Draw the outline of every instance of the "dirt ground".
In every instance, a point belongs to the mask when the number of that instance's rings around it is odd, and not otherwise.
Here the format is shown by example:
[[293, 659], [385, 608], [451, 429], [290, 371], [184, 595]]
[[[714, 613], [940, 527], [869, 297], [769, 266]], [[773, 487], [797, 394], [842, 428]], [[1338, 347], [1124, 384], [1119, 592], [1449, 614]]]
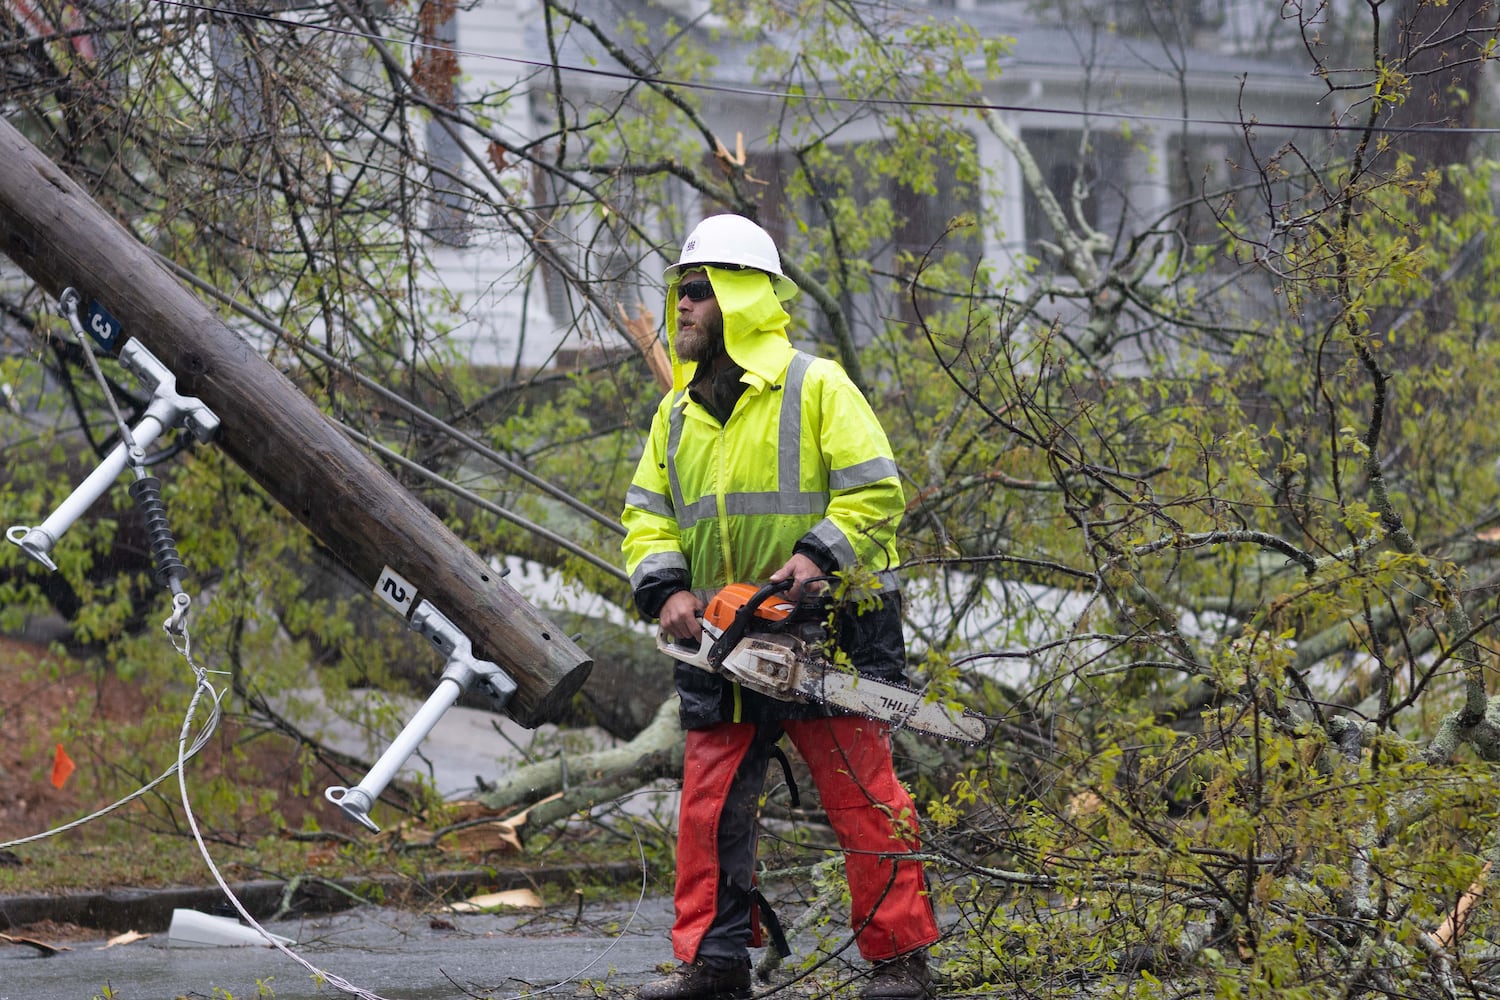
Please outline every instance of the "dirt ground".
[[[46, 738], [68, 707], [77, 704], [80, 698], [95, 698], [101, 710], [122, 718], [140, 710], [128, 686], [113, 679], [97, 680], [80, 669], [48, 656], [45, 647], [6, 637], [0, 637], [0, 672], [6, 679], [0, 686], [0, 783], [0, 842], [31, 835], [79, 815], [81, 804], [73, 780], [56, 789], [51, 783], [54, 743]], [[49, 660], [61, 669], [57, 678], [27, 679], [31, 667]]]
[[[106, 670], [48, 654], [46, 647], [8, 637], [0, 640], [0, 845], [46, 832], [110, 804], [120, 789], [160, 773], [160, 763], [145, 764], [136, 745], [123, 737], [111, 760], [100, 760], [97, 746], [70, 732], [65, 722], [71, 713], [88, 717], [90, 726], [109, 734], [111, 722], [137, 722], [156, 709], [135, 685]], [[292, 740], [245, 726], [227, 716], [186, 770], [195, 815], [229, 881], [273, 877], [280, 871], [308, 871], [332, 877], [354, 874], [390, 875], [377, 843], [355, 837], [356, 846], [372, 850], [345, 858], [340, 851], [348, 837], [294, 838], [286, 832], [301, 830], [309, 813], [322, 831], [348, 830], [350, 822], [316, 790], [355, 779], [318, 767], [306, 776]], [[58, 865], [39, 850], [57, 842], [0, 847], [0, 867], [14, 868], [18, 879], [6, 881], [10, 893], [30, 895], [77, 891], [81, 864], [90, 866], [82, 881], [93, 889], [210, 885], [212, 873], [199, 862], [186, 828], [168, 830], [182, 815], [175, 776], [159, 789], [150, 816], [129, 817], [122, 810], [110, 819], [125, 818], [123, 841], [119, 825], [91, 824], [63, 835], [89, 861], [67, 862], [68, 881], [62, 885], [52, 876]], [[522, 857], [515, 831], [477, 802], [451, 803], [456, 812], [446, 820], [461, 828], [423, 855], [424, 862], [440, 870], [464, 870]], [[8, 927], [0, 919], [0, 932], [56, 944], [98, 936], [98, 931], [54, 922]], [[60, 740], [77, 760], [77, 771], [57, 788], [52, 782], [55, 746]], [[406, 842], [424, 842], [432, 837], [415, 818], [389, 826], [385, 834]], [[235, 811], [208, 786], [220, 775], [233, 780], [240, 803]], [[160, 864], [179, 840], [189, 864]], [[266, 807], [263, 792], [274, 792], [275, 820], [258, 811]], [[167, 844], [129, 834], [136, 828], [165, 836]], [[130, 780], [102, 773], [123, 763], [129, 767]], [[182, 720], [174, 715], [160, 728], [175, 737]], [[101, 776], [110, 776], [109, 791], [99, 791]], [[0, 938], [0, 948], [25, 947]], [[158, 745], [154, 757], [170, 756]]]
[[[90, 788], [88, 770], [115, 766], [119, 761], [101, 761], [89, 743], [70, 738], [63, 723], [69, 711], [86, 713], [94, 723], [136, 722], [154, 708], [134, 685], [107, 671], [51, 655], [44, 646], [9, 637], [0, 639], [0, 773], [0, 843], [38, 834], [109, 804]], [[253, 776], [256, 788], [280, 792], [278, 806], [288, 828], [297, 828], [309, 810], [325, 825], [339, 823], [337, 809], [318, 796], [292, 790], [303, 776], [293, 743], [274, 735], [249, 739], [233, 717], [222, 719], [211, 741], [191, 763], [194, 782], [224, 773]], [[56, 743], [61, 742], [78, 769], [58, 787], [52, 783]], [[269, 832], [269, 824], [256, 824], [255, 806], [250, 805], [238, 836]], [[343, 779], [319, 769], [313, 778], [319, 788]], [[126, 759], [133, 773], [143, 772], [144, 764]], [[119, 756], [130, 758], [130, 748], [124, 747]], [[175, 785], [166, 796], [176, 798]], [[43, 663], [52, 669], [33, 669]], [[175, 736], [177, 719], [170, 730]]]
[[[44, 646], [4, 636], [0, 639], [0, 755], [0, 843], [35, 835], [90, 811], [78, 791], [78, 783], [70, 779], [57, 788], [51, 783], [56, 740], [48, 739], [66, 709], [84, 698], [94, 699], [99, 710], [117, 719], [143, 710], [130, 687], [114, 678], [97, 679], [78, 666], [50, 656]], [[59, 945], [97, 937], [97, 930], [49, 920], [5, 930], [12, 937]], [[22, 865], [16, 852], [0, 850], [0, 865]], [[31, 669], [46, 662], [57, 667], [57, 676], [32, 676], [47, 673]], [[0, 947], [25, 948], [21, 944], [0, 940]]]
[[[0, 788], [0, 845], [38, 835], [109, 805], [113, 795], [97, 791], [94, 773], [113, 764], [99, 761], [89, 743], [69, 736], [64, 721], [70, 712], [82, 712], [94, 722], [132, 722], [153, 709], [135, 685], [105, 671], [49, 653], [45, 646], [10, 637], [0, 637]], [[300, 825], [303, 813], [315, 810], [324, 826], [335, 823], [336, 809], [317, 797], [292, 790], [301, 773], [292, 744], [282, 739], [244, 740], [234, 719], [222, 720], [210, 743], [190, 762], [191, 787], [219, 773], [253, 774], [257, 789], [272, 788], [280, 793], [278, 806], [291, 829]], [[151, 880], [132, 880], [119, 863], [100, 858], [113, 850], [111, 835], [86, 828], [64, 834], [72, 842], [83, 846], [107, 884], [149, 885]], [[53, 921], [0, 928], [6, 935], [57, 944], [99, 937], [99, 930]], [[78, 767], [59, 787], [52, 783], [55, 747], [60, 740]], [[272, 831], [271, 823], [255, 813], [252, 804], [233, 834], [249, 838]], [[11, 849], [0, 848], [0, 866], [22, 868], [32, 865], [32, 845], [17, 845]], [[53, 887], [26, 877], [26, 894], [46, 893]], [[12, 949], [26, 946], [0, 938], [0, 948]], [[178, 793], [175, 783], [161, 797], [175, 801]], [[326, 845], [309, 845], [308, 854], [332, 849]], [[211, 877], [206, 867], [199, 873], [205, 882]], [[136, 760], [133, 772], [145, 770]]]

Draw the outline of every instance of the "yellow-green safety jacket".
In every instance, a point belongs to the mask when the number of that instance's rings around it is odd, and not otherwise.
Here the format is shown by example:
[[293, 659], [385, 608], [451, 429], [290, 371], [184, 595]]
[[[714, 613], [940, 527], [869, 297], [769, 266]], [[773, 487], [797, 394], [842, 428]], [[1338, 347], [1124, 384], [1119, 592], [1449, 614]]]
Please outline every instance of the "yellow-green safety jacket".
[[687, 391], [696, 365], [681, 362], [676, 353], [676, 281], [668, 288], [668, 330], [675, 384], [658, 406], [622, 514], [626, 563], [641, 611], [655, 618], [666, 598], [679, 589], [710, 590], [734, 582], [762, 583], [796, 551], [804, 551], [827, 570], [845, 570], [858, 565], [874, 573], [886, 610], [880, 638], [852, 624], [840, 634], [861, 646], [876, 638], [874, 651], [845, 648], [857, 668], [883, 677], [900, 676], [905, 661], [900, 635], [895, 535], [904, 507], [904, 496], [889, 441], [864, 396], [836, 363], [795, 350], [785, 332], [789, 320], [764, 273], [706, 268], [724, 320], [725, 351], [744, 370], [745, 389], [723, 426]]

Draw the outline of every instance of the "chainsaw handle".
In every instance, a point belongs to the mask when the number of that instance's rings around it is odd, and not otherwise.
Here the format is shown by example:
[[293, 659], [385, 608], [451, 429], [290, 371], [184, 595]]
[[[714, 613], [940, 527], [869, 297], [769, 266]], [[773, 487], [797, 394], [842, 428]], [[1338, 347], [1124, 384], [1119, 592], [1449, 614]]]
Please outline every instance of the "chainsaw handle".
[[737, 610], [732, 622], [715, 641], [708, 651], [707, 658], [710, 664], [716, 669], [722, 667], [723, 661], [728, 654], [742, 639], [757, 609], [770, 597], [790, 589], [796, 581], [792, 577], [784, 580], [765, 584]]

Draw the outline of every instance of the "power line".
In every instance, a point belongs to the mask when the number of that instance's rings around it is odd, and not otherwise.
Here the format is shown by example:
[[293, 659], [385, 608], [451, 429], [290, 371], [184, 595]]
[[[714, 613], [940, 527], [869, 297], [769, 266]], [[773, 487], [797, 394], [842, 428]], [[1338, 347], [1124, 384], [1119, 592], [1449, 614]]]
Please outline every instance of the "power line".
[[642, 75], [597, 67], [555, 63], [388, 36], [335, 25], [286, 20], [267, 13], [234, 10], [186, 0], [154, 0], [157, 4], [236, 18], [255, 20], [293, 29], [306, 29], [367, 41], [401, 45], [412, 49], [440, 51], [446, 54], [546, 70], [683, 89], [794, 102], [818, 101], [826, 103], [898, 108], [923, 108], [975, 112], [1005, 112], [1127, 122], [1161, 123], [1308, 132], [1398, 135], [1500, 135], [1500, 127], [1465, 127], [1430, 125], [1388, 126], [1227, 119], [1112, 111], [945, 100], [838, 96]]
[[[457, 442], [614, 533], [623, 536], [625, 532], [618, 520], [597, 510], [565, 490], [537, 476], [518, 463], [445, 421], [361, 372], [347, 362], [301, 338], [297, 338], [273, 320], [201, 278], [189, 269], [159, 254], [155, 257], [162, 265], [188, 283], [216, 299], [295, 349], [305, 351], [323, 363], [335, 368], [390, 403], [403, 409], [410, 415]], [[547, 533], [548, 540], [557, 541]], [[612, 572], [619, 572], [612, 567], [607, 567]]]

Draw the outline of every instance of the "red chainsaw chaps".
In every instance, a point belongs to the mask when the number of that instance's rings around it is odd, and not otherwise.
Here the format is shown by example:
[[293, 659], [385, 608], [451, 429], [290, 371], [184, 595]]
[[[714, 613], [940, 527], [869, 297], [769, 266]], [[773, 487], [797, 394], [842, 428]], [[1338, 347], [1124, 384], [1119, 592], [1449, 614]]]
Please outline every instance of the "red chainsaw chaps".
[[[861, 955], [870, 962], [888, 959], [931, 944], [940, 937], [920, 862], [891, 857], [919, 849], [918, 825], [912, 800], [893, 772], [888, 726], [865, 718], [836, 717], [782, 722], [785, 730], [808, 765], [844, 854], [852, 901], [851, 923]], [[673, 941], [675, 955], [682, 962], [692, 961], [715, 916], [719, 878], [717, 851], [718, 823], [732, 781], [757, 729], [749, 723], [726, 723], [687, 733], [682, 801], [679, 817], [678, 864]]]
[[731, 784], [756, 732], [754, 723], [725, 723], [710, 727], [689, 730], [686, 735], [683, 784], [679, 814], [676, 886], [674, 897], [675, 917], [672, 936], [675, 957], [684, 963], [695, 960], [698, 948], [715, 918], [720, 877], [717, 847], [719, 822]]

